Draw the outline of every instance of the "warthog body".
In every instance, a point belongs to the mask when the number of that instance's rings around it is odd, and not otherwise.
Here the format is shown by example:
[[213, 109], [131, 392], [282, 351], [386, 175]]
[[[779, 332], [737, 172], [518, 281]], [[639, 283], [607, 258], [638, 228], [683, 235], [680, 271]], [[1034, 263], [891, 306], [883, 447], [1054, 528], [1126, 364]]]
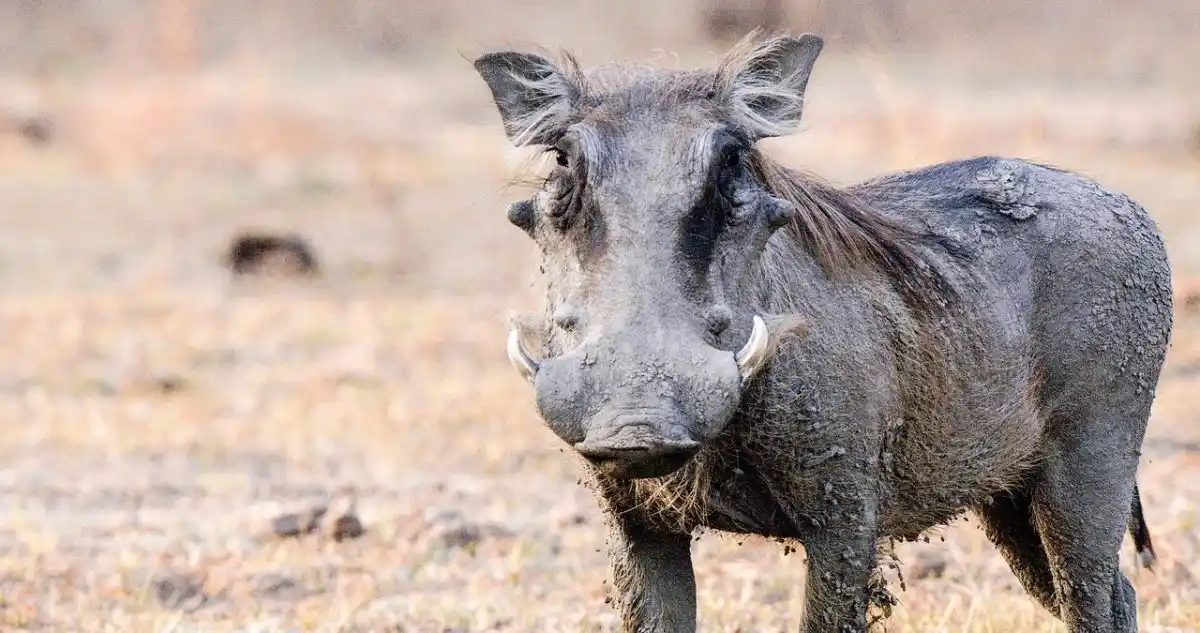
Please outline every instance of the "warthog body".
[[1118, 567], [1119, 547], [1128, 526], [1146, 563], [1153, 557], [1134, 486], [1140, 448], [1172, 324], [1170, 270], [1159, 231], [1139, 204], [1080, 175], [1016, 159], [982, 157], [883, 176], [842, 190], [780, 166], [754, 148], [760, 138], [787, 134], [799, 121], [805, 87], [823, 42], [806, 34], [739, 45], [713, 70], [673, 72], [621, 65], [588, 71], [529, 53], [497, 52], [476, 59], [513, 144], [543, 146], [558, 162], [535, 197], [511, 205], [508, 218], [538, 242], [548, 283], [547, 314], [516, 321], [508, 349], [514, 364], [535, 386], [538, 410], [551, 429], [581, 454], [611, 523], [613, 572], [627, 631], [694, 631], [696, 612], [689, 534], [702, 527], [799, 541], [808, 559], [806, 631], [864, 631], [870, 605], [889, 598], [878, 582], [877, 549], [973, 511], [1030, 594], [1075, 632], [1136, 630], [1135, 592]]

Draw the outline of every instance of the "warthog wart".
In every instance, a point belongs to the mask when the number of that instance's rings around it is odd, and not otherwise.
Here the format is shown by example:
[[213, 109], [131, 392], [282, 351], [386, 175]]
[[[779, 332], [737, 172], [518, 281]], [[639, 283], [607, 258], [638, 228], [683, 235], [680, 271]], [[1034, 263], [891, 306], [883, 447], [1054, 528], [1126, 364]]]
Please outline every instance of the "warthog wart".
[[979, 157], [895, 173], [843, 188], [779, 165], [756, 148], [756, 141], [793, 132], [800, 119], [810, 73], [824, 43], [809, 34], [742, 41], [711, 70], [673, 71], [617, 64], [584, 71], [569, 55], [557, 62], [535, 53], [488, 53], [475, 60], [513, 145], [542, 147], [557, 162], [535, 196], [510, 205], [507, 217], [538, 243], [547, 284], [546, 313], [514, 319], [507, 350], [514, 365], [534, 386], [538, 412], [552, 430], [579, 453], [610, 523], [612, 569], [626, 631], [694, 631], [697, 620], [690, 534], [701, 528], [794, 540], [807, 554], [805, 631], [863, 631], [872, 605], [891, 600], [878, 574], [881, 549], [973, 511], [1030, 595], [1076, 632], [1137, 630], [1135, 591], [1118, 567], [1120, 544], [1128, 528], [1144, 565], [1154, 560], [1135, 481], [1140, 449], [1172, 325], [1170, 269], [1159, 230], [1138, 203], [1081, 175], [1013, 158]]

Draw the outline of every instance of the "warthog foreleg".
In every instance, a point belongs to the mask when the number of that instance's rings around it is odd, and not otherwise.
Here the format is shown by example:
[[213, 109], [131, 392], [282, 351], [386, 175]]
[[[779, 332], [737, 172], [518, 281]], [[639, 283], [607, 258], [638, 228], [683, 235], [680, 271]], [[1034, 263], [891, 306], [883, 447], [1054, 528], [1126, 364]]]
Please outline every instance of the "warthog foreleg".
[[873, 534], [856, 533], [853, 527], [842, 530], [831, 530], [828, 535], [805, 544], [808, 562], [803, 633], [858, 633], [867, 631], [868, 625], [867, 617], [871, 592], [872, 573], [876, 565], [876, 544]]
[[656, 532], [617, 518], [611, 529], [610, 556], [618, 605], [623, 621], [623, 631], [630, 633], [693, 633], [696, 629], [696, 589], [690, 549], [691, 537], [686, 534], [668, 534]]

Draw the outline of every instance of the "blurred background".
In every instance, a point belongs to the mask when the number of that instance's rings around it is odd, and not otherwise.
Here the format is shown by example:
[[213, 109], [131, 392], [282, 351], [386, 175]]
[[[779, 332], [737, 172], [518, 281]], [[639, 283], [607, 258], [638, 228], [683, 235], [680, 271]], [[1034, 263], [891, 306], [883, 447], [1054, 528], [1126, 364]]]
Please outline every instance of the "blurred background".
[[[486, 88], [469, 64], [474, 55], [501, 48], [572, 50], [585, 65], [621, 58], [679, 67], [709, 64], [752, 27], [821, 34], [828, 42], [812, 79], [801, 132], [763, 145], [782, 160], [845, 184], [882, 172], [979, 154], [1015, 155], [1083, 172], [1145, 204], [1166, 235], [1176, 278], [1177, 328], [1142, 460], [1141, 491], [1161, 564], [1154, 576], [1133, 569], [1128, 542], [1122, 556], [1140, 594], [1145, 630], [1180, 631], [1200, 628], [1200, 544], [1194, 534], [1198, 486], [1200, 346], [1194, 311], [1200, 299], [1200, 8], [1194, 0], [745, 0], [423, 2], [415, 0], [0, 0], [0, 527], [0, 631], [614, 631], [601, 517], [559, 441], [537, 421], [528, 392], [503, 357], [505, 311], [539, 307], [535, 247], [504, 219], [504, 205], [524, 192], [508, 183], [525, 172], [527, 155], [508, 146]], [[898, 551], [907, 583], [888, 628], [898, 631], [1062, 631], [1024, 593], [970, 519]], [[794, 631], [802, 611], [803, 561], [774, 543], [709, 536], [695, 544], [702, 631]]]

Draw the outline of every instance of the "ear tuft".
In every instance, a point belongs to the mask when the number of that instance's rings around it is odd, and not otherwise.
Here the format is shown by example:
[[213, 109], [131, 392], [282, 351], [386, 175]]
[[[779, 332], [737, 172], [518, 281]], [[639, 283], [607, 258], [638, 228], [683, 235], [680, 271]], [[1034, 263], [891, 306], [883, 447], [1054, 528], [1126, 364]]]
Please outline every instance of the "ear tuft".
[[484, 54], [473, 62], [473, 66], [488, 86], [503, 123], [507, 137], [516, 146], [549, 143], [570, 120], [582, 89], [573, 59], [571, 72], [565, 72], [552, 61], [537, 54], [509, 51]]
[[803, 34], [797, 37], [785, 36], [774, 37], [758, 44], [746, 39], [728, 54], [718, 73], [719, 89], [746, 131], [755, 139], [780, 136], [791, 133], [799, 123], [803, 109], [805, 92], [813, 67], [823, 47], [823, 39], [813, 34]]

